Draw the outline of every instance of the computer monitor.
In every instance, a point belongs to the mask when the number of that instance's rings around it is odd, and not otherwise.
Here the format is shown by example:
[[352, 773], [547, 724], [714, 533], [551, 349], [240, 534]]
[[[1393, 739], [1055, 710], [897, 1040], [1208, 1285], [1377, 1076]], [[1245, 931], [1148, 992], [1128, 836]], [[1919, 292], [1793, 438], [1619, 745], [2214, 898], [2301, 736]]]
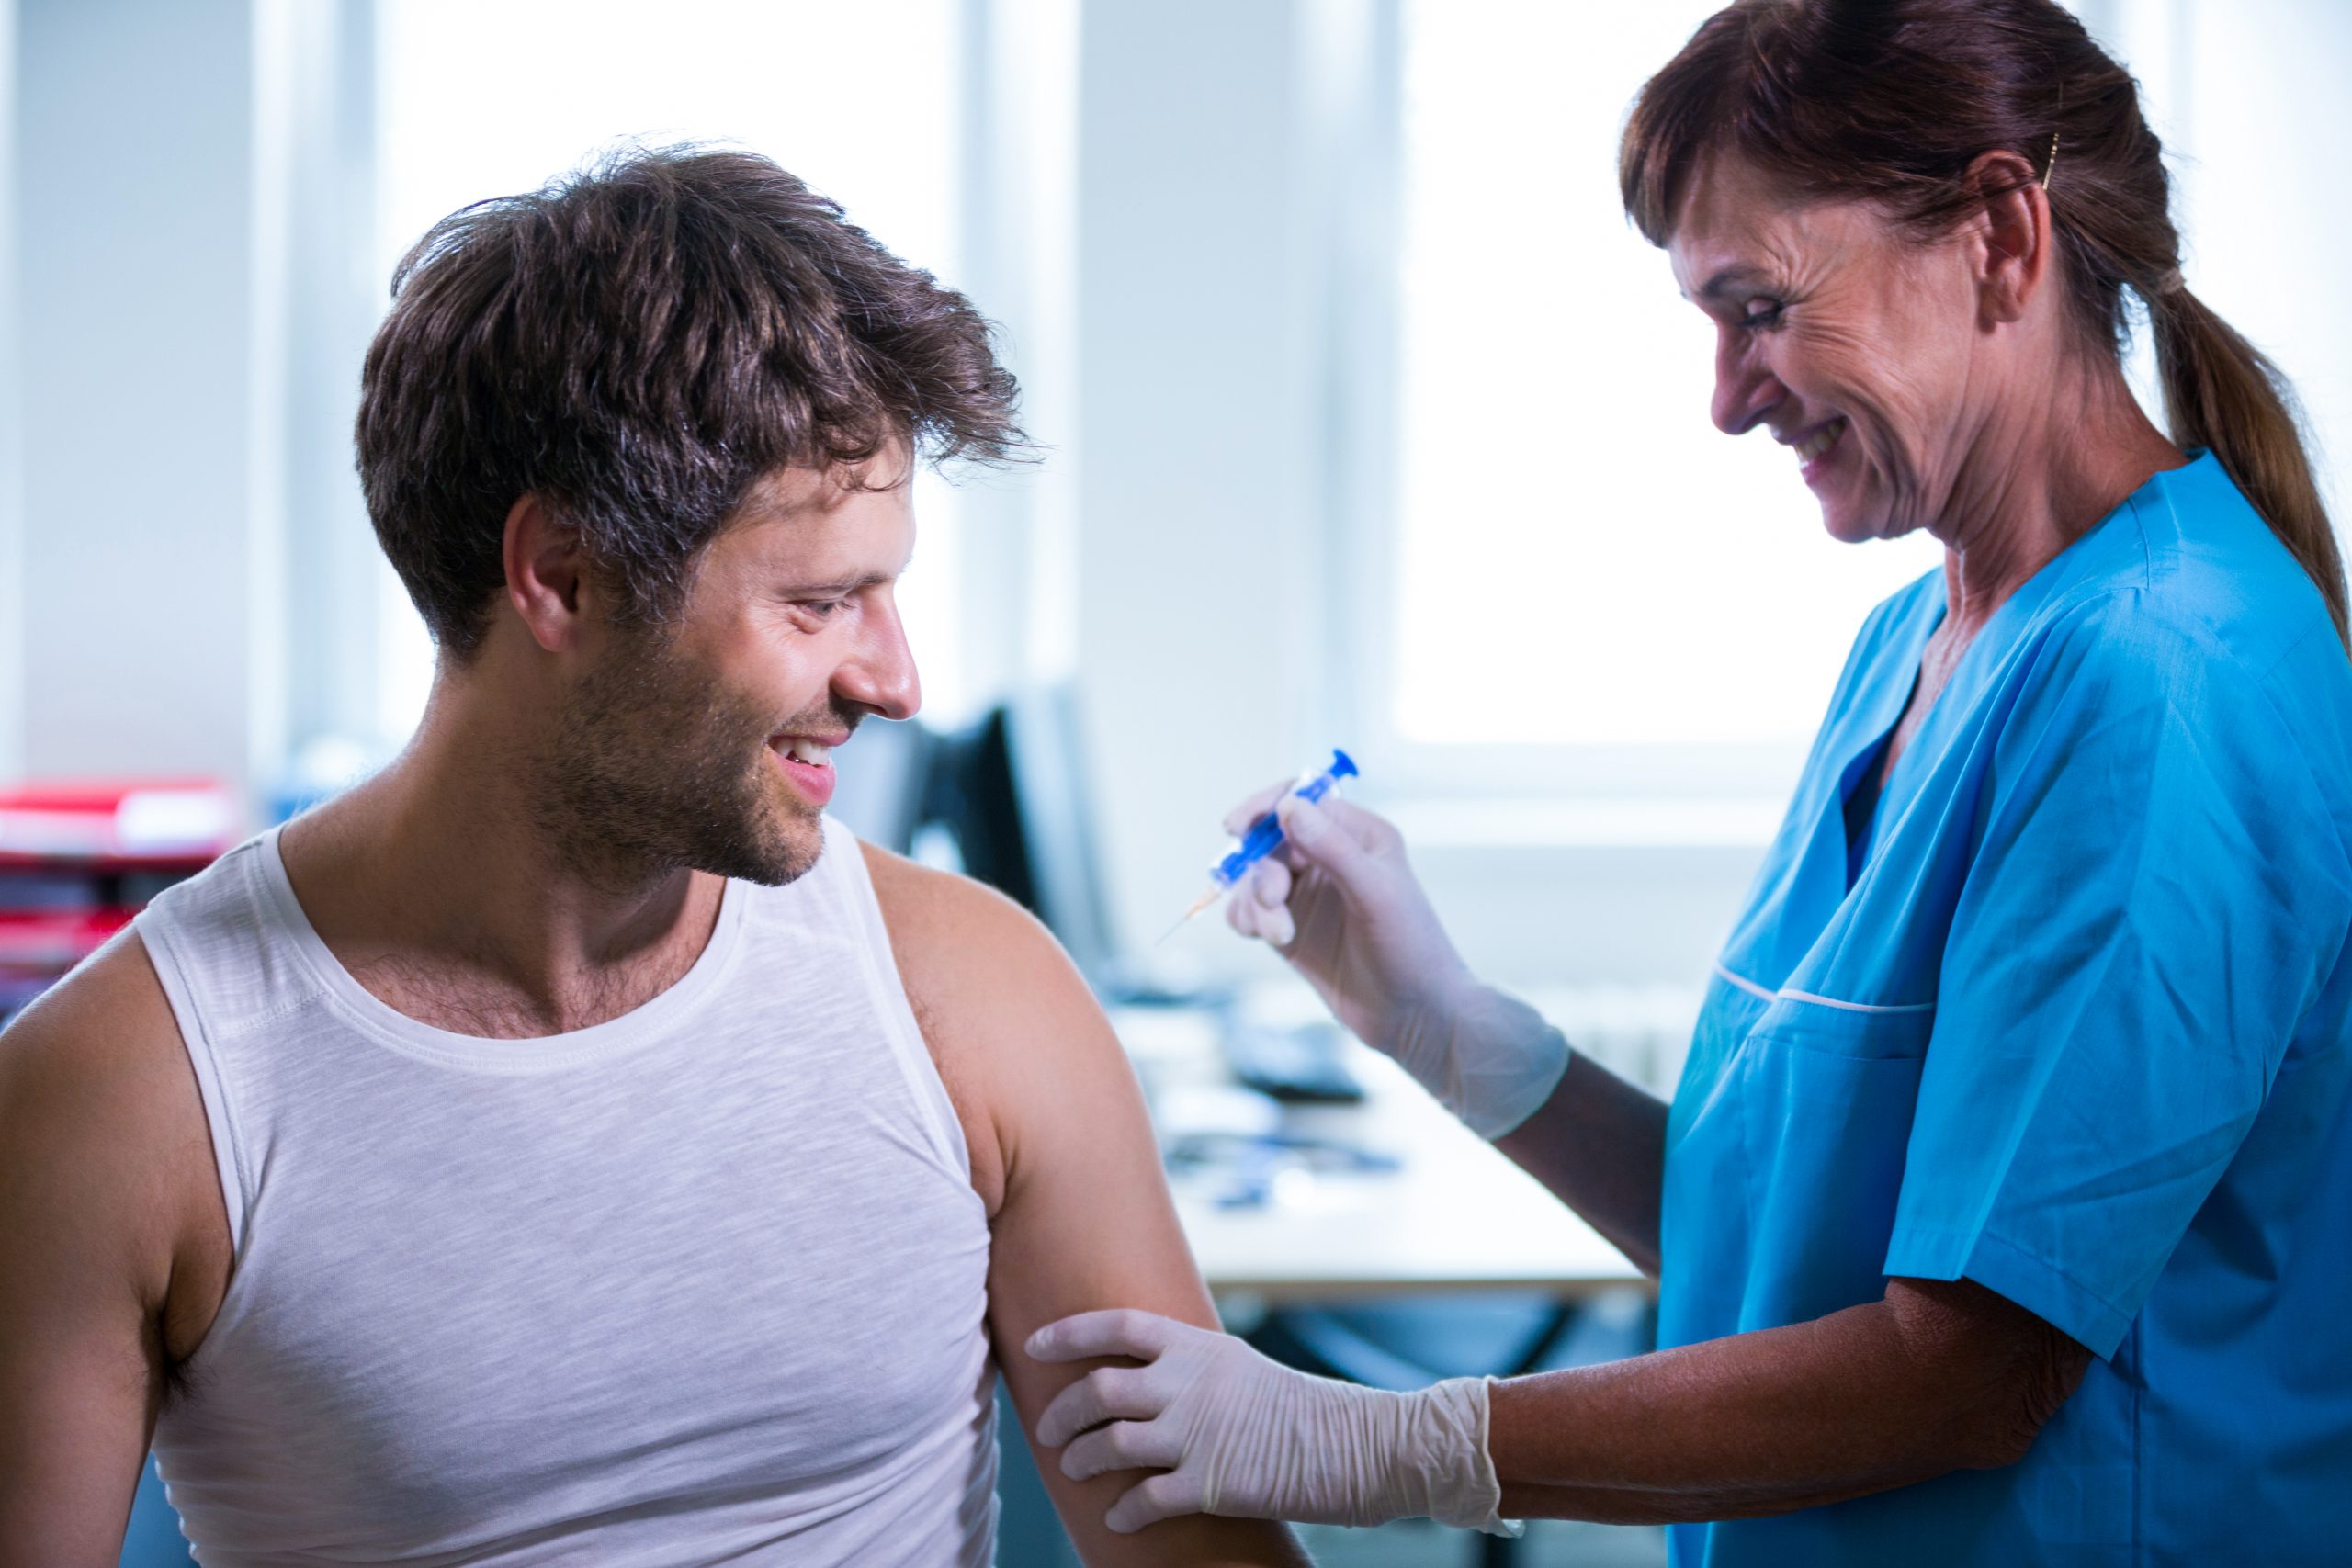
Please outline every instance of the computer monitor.
[[1053, 931], [1089, 981], [1105, 992], [1118, 988], [1121, 951], [1103, 890], [1085, 751], [1073, 693], [1065, 685], [1027, 691], [989, 710], [965, 730], [937, 742], [922, 820], [942, 826], [953, 838], [966, 874], [993, 886], [1030, 909]]
[[930, 774], [941, 747], [941, 739], [916, 720], [896, 721], [869, 717], [858, 724], [851, 739], [835, 757], [836, 784], [827, 813], [844, 823], [864, 840], [899, 854], [909, 854], [921, 827], [931, 786]]

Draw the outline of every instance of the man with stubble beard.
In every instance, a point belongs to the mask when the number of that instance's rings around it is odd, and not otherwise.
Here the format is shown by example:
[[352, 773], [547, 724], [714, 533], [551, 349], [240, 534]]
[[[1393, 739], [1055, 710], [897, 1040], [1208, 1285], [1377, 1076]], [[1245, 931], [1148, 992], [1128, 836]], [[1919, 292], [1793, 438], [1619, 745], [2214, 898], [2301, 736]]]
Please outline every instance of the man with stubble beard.
[[[1172, 1215], [1136, 1085], [1098, 1008], [1043, 929], [992, 892], [865, 847], [824, 816], [837, 749], [865, 715], [911, 716], [920, 692], [892, 597], [915, 540], [908, 479], [921, 460], [1004, 457], [1019, 446], [1012, 386], [974, 310], [764, 159], [690, 150], [629, 152], [538, 192], [453, 214], [411, 252], [365, 368], [358, 461], [378, 535], [437, 640], [436, 681], [418, 734], [381, 773], [168, 892], [0, 1039], [0, 1562], [110, 1565], [150, 1441], [201, 1561], [209, 1564], [989, 1564], [994, 1549], [994, 1349], [1073, 1311], [1136, 1303], [1207, 1325], [1214, 1315]], [[1045, 1466], [1057, 1504], [1090, 1564], [1302, 1562], [1280, 1528], [1199, 1517], [1115, 1537], [1100, 1521], [1134, 1474], [1074, 1483]], [[1001, 1366], [1027, 1425], [1081, 1371], [1003, 1354]]]

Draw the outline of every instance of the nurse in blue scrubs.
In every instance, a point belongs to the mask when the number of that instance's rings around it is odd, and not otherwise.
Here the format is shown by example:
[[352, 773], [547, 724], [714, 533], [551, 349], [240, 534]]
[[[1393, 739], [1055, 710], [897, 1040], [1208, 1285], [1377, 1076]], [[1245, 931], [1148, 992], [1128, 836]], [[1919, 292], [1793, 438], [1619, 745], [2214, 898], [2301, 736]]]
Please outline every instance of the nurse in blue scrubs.
[[[1784, 821], [1714, 966], [1685, 1073], [1670, 1106], [1611, 1077], [1455, 957], [1387, 824], [1359, 807], [1284, 803], [1292, 847], [1231, 908], [1236, 925], [1278, 946], [1346, 1021], [1659, 1277], [1661, 1350], [1620, 1363], [1507, 1382], [1464, 1380], [1401, 1396], [1305, 1377], [1228, 1338], [1135, 1313], [1090, 1314], [1041, 1330], [1030, 1353], [1058, 1361], [1111, 1356], [1047, 1411], [1041, 1434], [1072, 1474], [1147, 1469], [1110, 1516], [1124, 1529], [1191, 1510], [1358, 1523], [1418, 1514], [1500, 1532], [1530, 1516], [1669, 1523], [1679, 1565], [2312, 1564], [2352, 1561], [2352, 688], [2342, 566], [2279, 378], [2183, 281], [2164, 172], [2128, 75], [2048, 0], [1743, 0], [1712, 19], [1643, 92], [1622, 144], [1626, 208], [1717, 336], [1714, 423], [1782, 442], [1834, 536], [1857, 544], [1925, 528], [1947, 547], [1944, 567], [1883, 604], [1861, 626]], [[2126, 387], [2118, 349], [2135, 304], [2154, 334], [2169, 431], [2152, 423]], [[1674, 526], [1671, 484], [1644, 526]]]

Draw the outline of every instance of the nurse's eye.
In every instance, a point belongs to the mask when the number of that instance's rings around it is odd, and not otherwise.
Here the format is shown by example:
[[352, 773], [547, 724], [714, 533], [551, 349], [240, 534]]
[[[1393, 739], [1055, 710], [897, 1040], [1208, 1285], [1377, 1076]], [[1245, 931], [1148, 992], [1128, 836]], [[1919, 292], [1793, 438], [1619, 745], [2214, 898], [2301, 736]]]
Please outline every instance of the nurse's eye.
[[1749, 301], [1739, 325], [1751, 330], [1769, 330], [1780, 324], [1786, 307], [1783, 301], [1768, 299], [1759, 299]]

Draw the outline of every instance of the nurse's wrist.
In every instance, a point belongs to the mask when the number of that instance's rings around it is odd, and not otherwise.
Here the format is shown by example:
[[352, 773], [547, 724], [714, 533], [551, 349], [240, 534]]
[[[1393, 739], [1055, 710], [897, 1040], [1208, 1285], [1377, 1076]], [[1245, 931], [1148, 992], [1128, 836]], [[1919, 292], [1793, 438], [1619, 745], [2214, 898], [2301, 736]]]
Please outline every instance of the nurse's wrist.
[[1534, 1115], [1555, 1094], [1567, 1068], [1571, 1054], [1564, 1034], [1523, 1000], [1490, 987], [1473, 1029], [1465, 1031], [1464, 1048], [1457, 1055], [1449, 1109], [1473, 1131], [1490, 1142], [1510, 1135]]
[[1491, 986], [1473, 981], [1417, 1010], [1388, 1052], [1442, 1104], [1483, 1138], [1493, 1140], [1518, 1129], [1553, 1096], [1569, 1063], [1569, 1051], [1565, 1037], [1527, 1003]]
[[1524, 1533], [1522, 1524], [1500, 1517], [1501, 1494], [1489, 1450], [1491, 1378], [1471, 1377], [1449, 1380], [1404, 1396], [1402, 1428], [1392, 1445], [1391, 1483], [1382, 1513], [1388, 1517], [1429, 1517], [1450, 1527], [1515, 1538]]

